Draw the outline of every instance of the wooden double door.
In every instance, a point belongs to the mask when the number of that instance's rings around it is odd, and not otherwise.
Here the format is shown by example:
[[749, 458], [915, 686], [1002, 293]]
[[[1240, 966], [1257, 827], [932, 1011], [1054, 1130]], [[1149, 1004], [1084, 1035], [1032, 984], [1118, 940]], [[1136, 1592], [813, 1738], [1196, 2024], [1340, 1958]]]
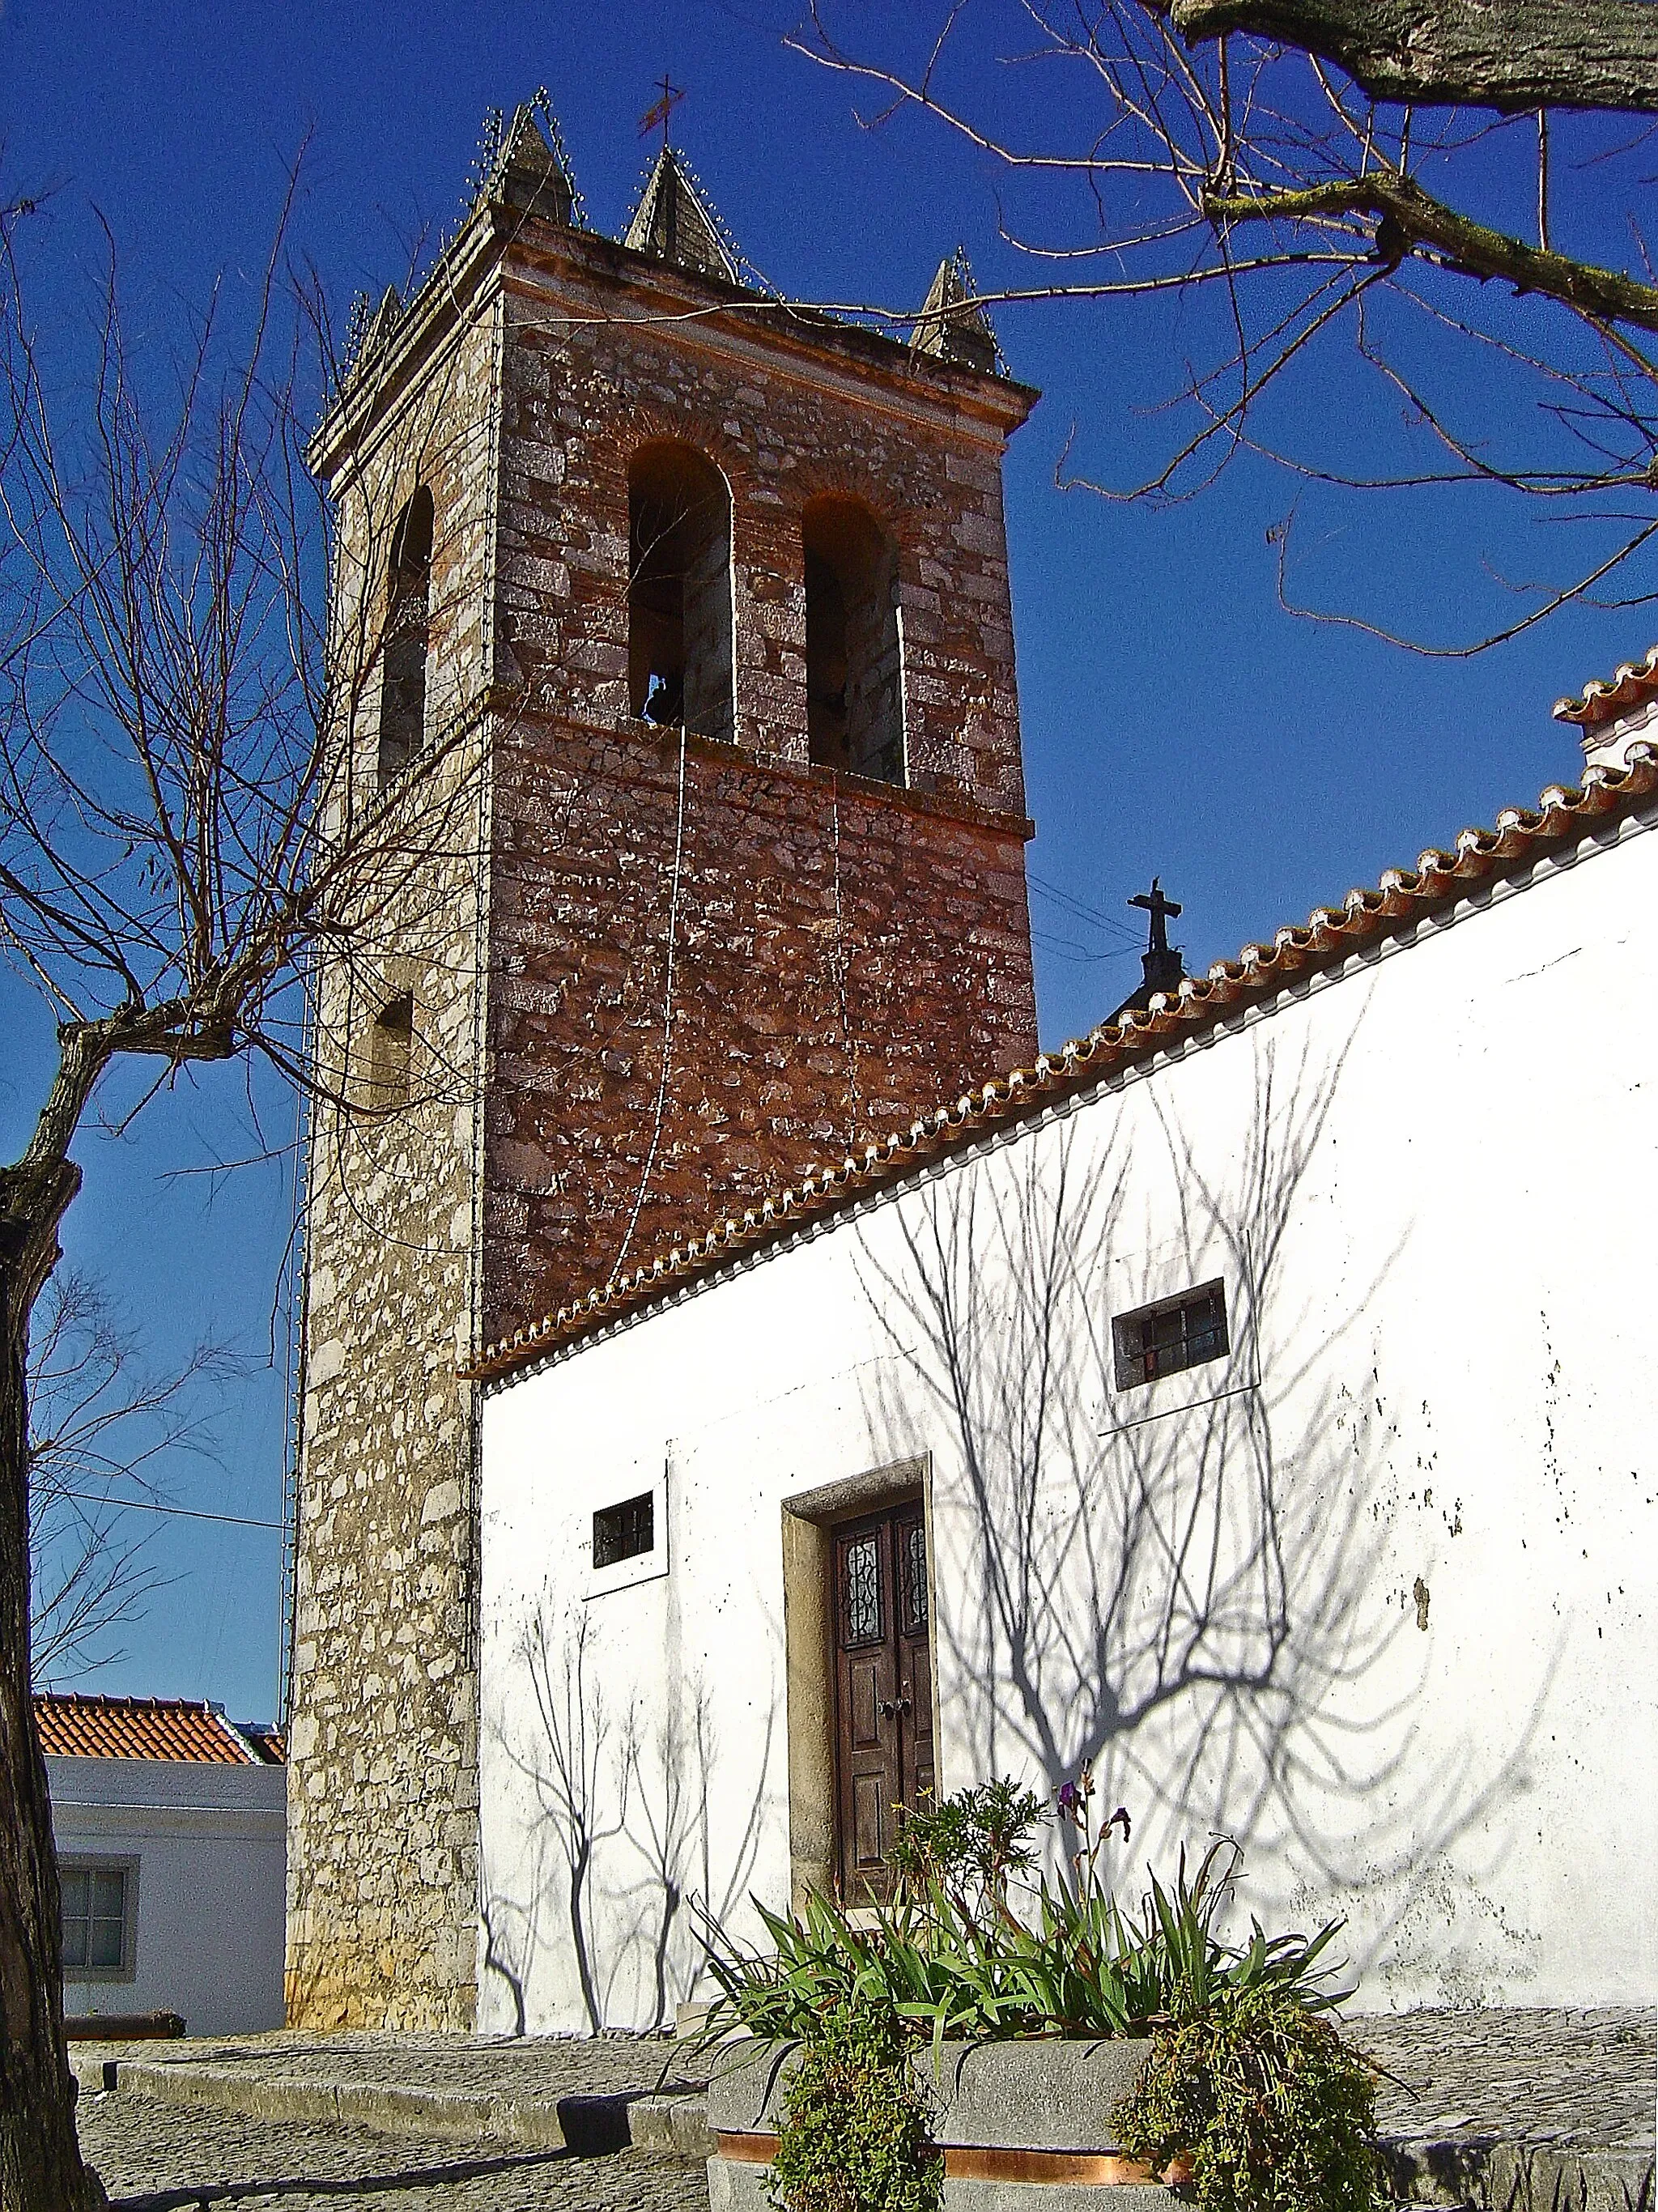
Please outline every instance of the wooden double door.
[[842, 1895], [851, 1904], [885, 1901], [892, 1890], [889, 1858], [899, 1806], [914, 1806], [934, 1790], [933, 1707], [929, 1585], [923, 1504], [917, 1498], [838, 1526], [833, 1532], [835, 1661], [836, 1678], [835, 1784], [839, 1874]]

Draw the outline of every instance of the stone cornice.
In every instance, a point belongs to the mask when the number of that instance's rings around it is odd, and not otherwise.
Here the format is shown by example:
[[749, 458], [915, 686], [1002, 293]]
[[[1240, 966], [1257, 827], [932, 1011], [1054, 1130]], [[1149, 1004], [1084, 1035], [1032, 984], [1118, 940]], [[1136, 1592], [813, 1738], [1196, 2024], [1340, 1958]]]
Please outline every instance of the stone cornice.
[[330, 483], [378, 421], [404, 397], [416, 372], [437, 344], [494, 295], [493, 276], [538, 301], [556, 295], [551, 288], [616, 293], [631, 303], [628, 314], [598, 319], [623, 323], [674, 322], [686, 347], [821, 386], [829, 378], [869, 404], [874, 386], [886, 410], [1000, 446], [1026, 419], [1040, 395], [1034, 387], [947, 361], [822, 311], [693, 274], [604, 238], [496, 204], [480, 208], [451, 242], [388, 336], [367, 348], [313, 435], [306, 456], [313, 471]]

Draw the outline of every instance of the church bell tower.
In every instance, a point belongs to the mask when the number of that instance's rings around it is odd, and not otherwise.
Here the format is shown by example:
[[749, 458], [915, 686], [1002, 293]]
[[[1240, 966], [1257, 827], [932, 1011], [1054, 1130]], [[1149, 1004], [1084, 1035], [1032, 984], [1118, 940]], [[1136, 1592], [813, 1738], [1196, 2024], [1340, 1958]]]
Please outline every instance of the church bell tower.
[[295, 2024], [452, 2027], [470, 2021], [477, 1942], [473, 1365], [491, 1345], [795, 1179], [802, 1170], [1032, 1056], [1037, 1046], [1023, 853], [1026, 840], [1000, 460], [1036, 395], [1005, 376], [962, 256], [944, 263], [908, 337], [892, 338], [778, 298], [754, 279], [682, 155], [664, 144], [620, 241], [588, 227], [544, 99], [493, 134], [469, 210], [420, 289], [367, 320], [313, 451], [338, 518], [333, 635], [367, 643], [340, 716], [352, 804], [445, 823], [421, 881], [319, 976], [319, 1051], [340, 1077], [312, 1119], [290, 1771], [288, 2007]]

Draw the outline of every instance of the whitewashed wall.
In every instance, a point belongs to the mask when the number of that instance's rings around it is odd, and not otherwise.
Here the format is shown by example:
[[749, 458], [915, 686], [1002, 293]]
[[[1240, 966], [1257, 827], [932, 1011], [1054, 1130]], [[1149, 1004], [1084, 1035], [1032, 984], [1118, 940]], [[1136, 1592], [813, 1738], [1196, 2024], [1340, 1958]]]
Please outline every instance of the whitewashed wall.
[[[483, 1411], [483, 2027], [649, 2023], [689, 1985], [693, 1894], [744, 1929], [748, 1893], [782, 1905], [788, 1882], [780, 1506], [792, 1494], [923, 1451], [932, 1455], [942, 1789], [1005, 1772], [1050, 1789], [1093, 1755], [1104, 1801], [1135, 1816], [1125, 1883], [1224, 1829], [1247, 1849], [1243, 1905], [1273, 1927], [1343, 1913], [1365, 2004], [1645, 2002], [1658, 1983], [1651, 1843], [1658, 1826], [1658, 1449], [1653, 1339], [1658, 1041], [1653, 1014], [1658, 838], [1629, 823], [1619, 841], [1493, 895], [1177, 1058], [959, 1161], [491, 1395]], [[1128, 1394], [1112, 1387], [1109, 1316], [1222, 1274], [1235, 1345], [1230, 1360]], [[591, 1513], [665, 1475], [669, 1541], [652, 1577], [589, 1595]], [[571, 1863], [584, 1870], [574, 1941]]]
[[131, 1978], [65, 1979], [64, 2008], [72, 2014], [175, 2010], [193, 2035], [252, 2033], [282, 2026], [285, 1886], [286, 1768], [278, 1765], [51, 1756], [46, 1760], [55, 1842], [60, 1859], [137, 1863], [136, 1943]]

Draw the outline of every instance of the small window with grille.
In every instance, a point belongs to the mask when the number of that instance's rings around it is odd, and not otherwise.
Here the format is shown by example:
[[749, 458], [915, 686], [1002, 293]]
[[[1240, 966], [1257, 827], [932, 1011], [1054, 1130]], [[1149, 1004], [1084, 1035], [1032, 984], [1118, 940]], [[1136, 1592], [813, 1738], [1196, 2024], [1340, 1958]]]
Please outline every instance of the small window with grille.
[[60, 1864], [64, 1978], [68, 1981], [131, 1979], [133, 1972], [137, 1868], [133, 1864], [71, 1863]]
[[1121, 1389], [1148, 1384], [1161, 1378], [1224, 1357], [1230, 1350], [1224, 1282], [1218, 1279], [1175, 1297], [1114, 1317], [1112, 1322], [1116, 1386]]
[[600, 1600], [669, 1575], [670, 1520], [666, 1467], [635, 1461], [605, 1470], [593, 1469], [578, 1526], [584, 1537], [590, 1528], [591, 1541], [584, 1600]]
[[607, 1569], [653, 1551], [655, 1540], [655, 1502], [653, 1492], [648, 1492], [595, 1511], [592, 1517], [592, 1565], [595, 1570]]

